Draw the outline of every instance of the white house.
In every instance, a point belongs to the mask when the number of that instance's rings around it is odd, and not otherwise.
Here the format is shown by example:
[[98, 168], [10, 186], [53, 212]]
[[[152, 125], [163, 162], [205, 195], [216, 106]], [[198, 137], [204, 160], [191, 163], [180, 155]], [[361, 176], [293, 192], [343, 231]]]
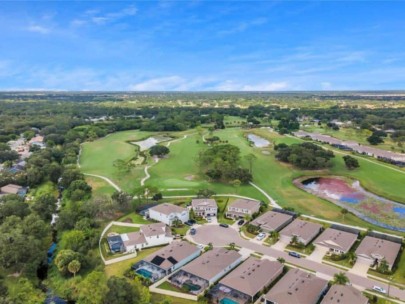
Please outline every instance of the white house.
[[122, 234], [118, 236], [117, 235], [108, 237], [107, 240], [109, 244], [111, 251], [115, 252], [119, 251], [129, 253], [145, 248], [158, 246], [171, 243], [173, 240], [170, 227], [169, 227], [163, 223], [157, 223], [153, 224], [144, 225], [141, 227], [139, 232], [134, 232]]
[[183, 223], [189, 220], [189, 210], [176, 205], [167, 203], [163, 203], [153, 207], [148, 210], [149, 214], [149, 217], [154, 220], [164, 223], [167, 225], [171, 226], [176, 219], [180, 220]]
[[193, 199], [191, 203], [192, 207], [193, 210], [195, 215], [198, 216], [205, 218], [210, 217], [216, 217], [218, 209], [216, 201], [213, 199], [207, 199], [203, 198], [205, 199]]

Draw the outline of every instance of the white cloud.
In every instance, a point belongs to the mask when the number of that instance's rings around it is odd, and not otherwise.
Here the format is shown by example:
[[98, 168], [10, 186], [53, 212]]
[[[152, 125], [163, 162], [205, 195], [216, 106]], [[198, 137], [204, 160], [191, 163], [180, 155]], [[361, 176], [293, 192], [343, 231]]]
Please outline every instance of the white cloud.
[[215, 90], [222, 91], [275, 91], [286, 90], [290, 87], [289, 86], [288, 82], [282, 81], [284, 82], [264, 82], [253, 84], [244, 84], [230, 80], [226, 80], [215, 87]]
[[40, 25], [34, 24], [33, 24], [27, 27], [27, 29], [28, 31], [43, 34], [47, 34], [51, 32], [50, 28], [45, 27]]
[[121, 10], [114, 12], [102, 14], [97, 10], [89, 10], [85, 12], [83, 17], [72, 20], [71, 25], [76, 27], [84, 25], [88, 23], [92, 23], [98, 25], [104, 25], [118, 20], [126, 17], [135, 16], [138, 10], [133, 4]]

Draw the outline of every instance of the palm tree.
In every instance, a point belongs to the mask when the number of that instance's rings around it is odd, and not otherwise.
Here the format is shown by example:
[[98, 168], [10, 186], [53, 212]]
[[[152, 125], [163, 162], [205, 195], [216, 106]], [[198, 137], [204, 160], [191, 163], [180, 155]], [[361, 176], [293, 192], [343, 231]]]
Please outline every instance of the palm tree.
[[249, 165], [249, 171], [252, 175], [253, 163], [257, 158], [254, 154], [250, 153], [246, 155], [245, 158], [248, 161]]
[[341, 211], [340, 211], [343, 217], [343, 222], [345, 220], [345, 216], [348, 212], [349, 211], [345, 208], [342, 208]]
[[279, 262], [282, 264], [284, 264], [285, 263], [285, 259], [281, 257], [278, 257], [277, 260]]
[[356, 256], [356, 255], [353, 251], [349, 251], [348, 255], [348, 259], [349, 263], [353, 265], [355, 262], [357, 257]]
[[342, 272], [338, 272], [340, 273], [335, 273], [334, 276], [333, 283], [336, 284], [341, 285], [345, 285], [350, 282], [347, 276]]
[[229, 249], [231, 250], [235, 250], [235, 248], [236, 244], [233, 242], [232, 241], [229, 245]]
[[68, 271], [74, 275], [75, 277], [75, 274], [79, 271], [81, 267], [81, 263], [77, 260], [72, 260], [68, 265]]
[[377, 269], [380, 273], [384, 274], [389, 272], [389, 265], [384, 257], [379, 263], [377, 267]]
[[208, 246], [207, 250], [212, 250], [213, 249], [213, 245], [210, 241], [210, 243], [208, 243], [207, 248]]
[[298, 239], [297, 235], [293, 235], [293, 236], [290, 243], [292, 245], [294, 245], [298, 243]]

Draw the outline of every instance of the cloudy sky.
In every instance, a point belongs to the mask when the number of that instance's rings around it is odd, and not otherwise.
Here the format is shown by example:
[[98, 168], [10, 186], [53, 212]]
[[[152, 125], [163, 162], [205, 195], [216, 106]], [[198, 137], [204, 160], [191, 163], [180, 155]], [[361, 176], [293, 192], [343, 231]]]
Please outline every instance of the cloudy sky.
[[316, 2], [294, 1], [197, 1], [190, 0], [176, 1], [33, 1], [0, 1], [0, 90], [128, 90], [141, 91], [164, 90], [195, 91], [208, 90], [280, 91], [293, 90], [354, 90], [405, 89], [405, 1], [326, 1]]

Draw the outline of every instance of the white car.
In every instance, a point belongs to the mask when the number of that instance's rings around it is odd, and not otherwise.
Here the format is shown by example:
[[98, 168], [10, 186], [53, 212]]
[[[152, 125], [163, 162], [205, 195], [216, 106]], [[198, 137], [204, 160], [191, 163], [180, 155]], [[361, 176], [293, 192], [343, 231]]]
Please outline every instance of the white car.
[[202, 244], [198, 244], [197, 247], [202, 250], [206, 247]]
[[264, 239], [266, 235], [266, 234], [262, 232], [263, 233], [259, 233], [256, 238], [256, 239], [260, 241]]
[[385, 289], [379, 286], [373, 286], [372, 290], [373, 288], [373, 290], [383, 294], [386, 294], [387, 292]]

